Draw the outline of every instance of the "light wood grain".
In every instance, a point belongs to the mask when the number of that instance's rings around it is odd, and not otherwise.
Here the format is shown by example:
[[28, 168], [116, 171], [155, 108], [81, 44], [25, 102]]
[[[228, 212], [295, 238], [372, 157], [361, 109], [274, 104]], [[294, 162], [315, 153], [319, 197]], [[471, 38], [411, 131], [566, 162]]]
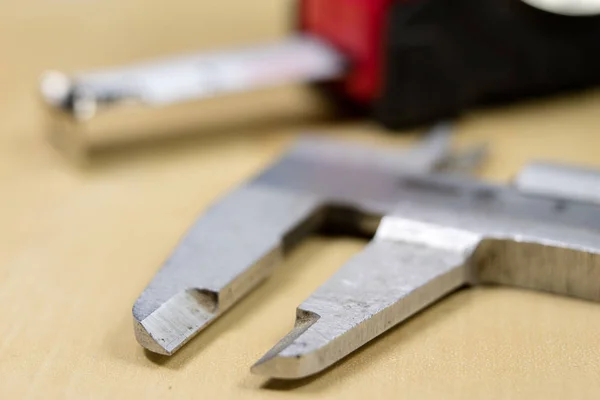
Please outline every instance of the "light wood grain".
[[[414, 136], [390, 137], [368, 122], [336, 123], [323, 121], [320, 103], [309, 93], [297, 87], [211, 101], [200, 118], [197, 135], [99, 155], [85, 170], [72, 167], [46, 144], [34, 85], [41, 70], [50, 67], [71, 70], [123, 62], [157, 55], [276, 38], [285, 34], [292, 12], [291, 4], [273, 0], [200, 2], [121, 0], [8, 0], [0, 5], [0, 399], [107, 398], [406, 398], [417, 399], [513, 398], [533, 399], [600, 399], [600, 305], [518, 290], [484, 289], [461, 291], [370, 344], [321, 376], [294, 384], [267, 381], [249, 374], [249, 366], [292, 327], [295, 306], [363, 245], [359, 240], [314, 238], [301, 246], [275, 276], [171, 359], [148, 357], [132, 337], [131, 305], [197, 213], [229, 189], [271, 161], [300, 130], [313, 129], [334, 136], [387, 145], [406, 145]], [[459, 123], [457, 142], [470, 143], [488, 139], [493, 146], [491, 160], [481, 173], [490, 179], [507, 180], [530, 158], [550, 158], [599, 166], [600, 93], [587, 94], [471, 114]]]

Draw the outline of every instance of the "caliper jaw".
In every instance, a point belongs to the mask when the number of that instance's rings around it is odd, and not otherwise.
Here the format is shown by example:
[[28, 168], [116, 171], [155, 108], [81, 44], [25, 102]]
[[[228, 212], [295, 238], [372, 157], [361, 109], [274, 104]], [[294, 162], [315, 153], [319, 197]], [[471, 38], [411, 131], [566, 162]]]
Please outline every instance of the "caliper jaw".
[[482, 284], [499, 284], [549, 292], [594, 301], [600, 301], [600, 209], [588, 204], [568, 203], [558, 213], [552, 205], [557, 200], [529, 196], [509, 187], [496, 187], [471, 181], [427, 176], [412, 176], [405, 179], [413, 189], [405, 188], [403, 200], [391, 214], [383, 218], [373, 240], [298, 307], [296, 323], [294, 329], [252, 367], [254, 373], [274, 378], [297, 379], [320, 372], [392, 327], [463, 286]]
[[600, 302], [600, 206], [591, 183], [600, 182], [591, 172], [558, 168], [574, 190], [553, 187], [556, 165], [532, 164], [517, 177], [514, 187], [491, 185], [462, 177], [429, 173], [442, 166], [450, 170], [472, 169], [483, 156], [481, 148], [454, 157], [449, 151], [449, 128], [441, 126], [419, 147], [406, 153], [378, 150], [312, 138], [299, 143], [273, 165], [214, 204], [195, 223], [136, 302], [133, 311], [136, 339], [148, 350], [170, 356], [270, 275], [288, 250], [310, 233], [327, 231], [375, 238], [298, 308], [295, 328], [251, 369], [256, 373], [276, 378], [301, 378], [323, 370], [390, 328], [461, 287], [478, 284], [505, 284]]
[[[403, 190], [397, 183], [403, 171], [432, 171], [442, 164], [447, 168], [449, 161], [460, 161], [460, 157], [450, 158], [450, 128], [441, 124], [418, 146], [406, 152], [386, 149], [375, 149], [316, 138], [307, 138], [297, 144], [279, 160], [252, 180], [231, 192], [207, 210], [194, 224], [133, 306], [134, 330], [138, 342], [150, 351], [167, 355], [172, 354], [265, 279], [282, 260], [284, 253], [310, 233], [325, 230], [372, 237], [382, 216], [392, 211]], [[474, 152], [465, 153], [472, 159]]]

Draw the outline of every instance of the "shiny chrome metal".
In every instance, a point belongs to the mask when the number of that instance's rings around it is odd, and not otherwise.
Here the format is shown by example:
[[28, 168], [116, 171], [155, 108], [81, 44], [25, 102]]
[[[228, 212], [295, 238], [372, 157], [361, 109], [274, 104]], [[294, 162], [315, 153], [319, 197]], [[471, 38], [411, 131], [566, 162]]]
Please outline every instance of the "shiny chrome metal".
[[70, 75], [57, 71], [48, 71], [43, 74], [40, 83], [40, 91], [49, 111], [48, 126], [51, 141], [62, 151], [77, 159], [85, 158], [87, 152], [92, 145], [90, 135], [98, 130], [103, 136], [126, 135], [124, 131], [134, 131], [139, 127], [146, 127], [147, 118], [158, 120], [162, 111], [173, 114], [173, 106], [225, 94], [296, 83], [326, 81], [342, 77], [346, 70], [346, 59], [332, 47], [317, 38], [307, 35], [298, 35], [276, 42], [252, 47], [184, 55], [127, 66], [79, 73]]
[[81, 73], [69, 76], [57, 71], [48, 71], [41, 77], [40, 90], [44, 98], [50, 105], [61, 108], [78, 120], [87, 120], [103, 109], [125, 103], [139, 103], [154, 106], [163, 105], [204, 98], [226, 93], [297, 82], [329, 80], [340, 76], [345, 72], [345, 59], [329, 45], [314, 37], [303, 35], [264, 45], [226, 51], [206, 52], [175, 57], [123, 67]]

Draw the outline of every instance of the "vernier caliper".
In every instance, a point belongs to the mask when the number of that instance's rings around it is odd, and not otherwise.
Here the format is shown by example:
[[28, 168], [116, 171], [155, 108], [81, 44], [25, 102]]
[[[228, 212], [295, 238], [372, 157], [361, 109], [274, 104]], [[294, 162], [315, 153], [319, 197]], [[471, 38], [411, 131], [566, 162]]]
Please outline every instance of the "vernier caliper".
[[295, 328], [251, 368], [254, 373], [280, 378], [300, 378], [319, 372], [435, 301], [464, 286], [482, 283], [506, 284], [600, 301], [600, 208], [592, 201], [574, 201], [548, 186], [546, 194], [530, 193], [528, 183], [517, 187], [497, 186], [462, 177], [430, 173], [432, 166], [450, 158], [442, 134], [436, 134], [426, 145], [403, 156], [394, 151], [362, 149], [315, 140], [301, 142], [266, 170], [216, 203], [199, 218], [134, 305], [133, 311], [136, 337], [143, 346], [153, 352], [171, 354], [268, 276], [288, 249], [309, 233], [321, 230], [333, 230], [344, 234], [375, 235], [370, 243], [298, 307]]

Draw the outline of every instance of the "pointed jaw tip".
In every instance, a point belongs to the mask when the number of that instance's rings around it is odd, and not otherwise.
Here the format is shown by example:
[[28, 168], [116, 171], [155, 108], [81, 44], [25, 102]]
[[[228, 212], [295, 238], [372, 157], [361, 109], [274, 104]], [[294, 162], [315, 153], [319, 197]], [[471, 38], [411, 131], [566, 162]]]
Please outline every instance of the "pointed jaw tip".
[[141, 322], [134, 319], [134, 331], [136, 339], [140, 345], [149, 351], [162, 355], [169, 356], [173, 354], [173, 351], [168, 350], [156, 341], [144, 327]]
[[320, 372], [323, 368], [315, 368], [314, 359], [311, 354], [295, 357], [285, 357], [277, 355], [272, 357], [264, 357], [251, 367], [251, 373], [269, 378], [284, 379], [299, 379], [307, 377], [316, 373]]
[[165, 355], [171, 355], [214, 320], [217, 315], [218, 304], [215, 295], [207, 291], [193, 289], [181, 291], [148, 315], [137, 313], [135, 305], [133, 310], [135, 335], [138, 342], [144, 347], [152, 352]]
[[304, 333], [320, 319], [320, 316], [314, 312], [298, 309], [294, 328], [272, 348], [258, 361], [250, 368], [253, 374], [264, 376], [271, 378], [286, 379], [297, 379], [304, 378], [319, 372], [328, 366], [323, 364], [319, 348], [309, 350], [303, 345], [299, 347], [295, 346], [297, 339], [301, 337]]

